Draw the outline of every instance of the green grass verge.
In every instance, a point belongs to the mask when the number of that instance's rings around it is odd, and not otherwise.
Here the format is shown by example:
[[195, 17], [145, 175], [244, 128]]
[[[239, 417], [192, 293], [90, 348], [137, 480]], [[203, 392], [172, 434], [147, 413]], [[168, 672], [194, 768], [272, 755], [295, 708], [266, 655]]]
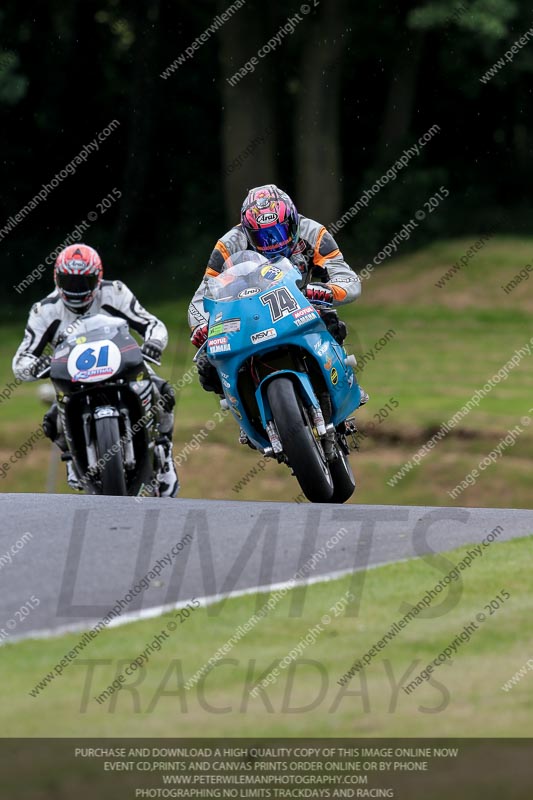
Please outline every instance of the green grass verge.
[[[3, 737], [67, 736], [246, 736], [453, 737], [527, 737], [533, 735], [533, 696], [529, 674], [508, 693], [500, 688], [532, 655], [531, 644], [525, 636], [533, 610], [531, 587], [533, 553], [531, 537], [506, 543], [493, 543], [462, 575], [462, 589], [457, 598], [432, 618], [416, 618], [344, 688], [336, 682], [405, 612], [401, 603], [415, 604], [466, 554], [467, 547], [448, 553], [449, 567], [439, 567], [426, 558], [386, 566], [306, 588], [302, 616], [289, 616], [295, 590], [282, 599], [271, 614], [240, 640], [203, 682], [186, 692], [183, 685], [209, 658], [266, 599], [265, 595], [236, 598], [208, 609], [197, 609], [150, 658], [146, 668], [126, 680], [128, 685], [101, 705], [94, 700], [173, 617], [167, 616], [103, 631], [84, 653], [35, 699], [28, 692], [79, 639], [80, 634], [15, 643], [1, 648]], [[407, 695], [399, 686], [413, 679], [504, 588], [512, 596], [448, 662], [435, 671], [433, 680]], [[328, 612], [332, 621], [300, 655], [301, 662], [280, 670], [280, 678], [256, 699], [248, 695], [256, 680], [277, 665]], [[358, 606], [355, 616], [334, 616], [329, 609], [349, 590], [355, 594]], [[447, 589], [431, 605], [436, 608], [450, 596]]]

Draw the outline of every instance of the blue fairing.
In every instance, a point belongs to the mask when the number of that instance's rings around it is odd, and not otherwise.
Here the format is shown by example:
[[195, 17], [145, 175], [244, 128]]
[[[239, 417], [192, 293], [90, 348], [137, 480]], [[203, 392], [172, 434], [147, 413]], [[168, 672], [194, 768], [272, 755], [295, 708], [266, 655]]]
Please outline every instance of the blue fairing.
[[[286, 259], [278, 267], [269, 265], [258, 272], [257, 264], [235, 267], [213, 281], [203, 306], [210, 320], [207, 352], [210, 362], [216, 366], [231, 413], [253, 443], [261, 450], [271, 445], [264, 430], [258, 430], [249, 420], [238, 389], [239, 368], [253, 356], [264, 358], [265, 354], [290, 346], [305, 349], [319, 366], [330, 393], [332, 409], [332, 423], [337, 427], [360, 406], [360, 390], [351, 366], [345, 365], [346, 351], [330, 335], [316, 310], [309, 303], [300, 290], [297, 283], [302, 278]], [[255, 395], [263, 429], [272, 416], [266, 392], [267, 383], [279, 374], [289, 375], [294, 382], [305, 405], [319, 406], [309, 375], [302, 371], [282, 369], [274, 372], [263, 378], [256, 388]]]

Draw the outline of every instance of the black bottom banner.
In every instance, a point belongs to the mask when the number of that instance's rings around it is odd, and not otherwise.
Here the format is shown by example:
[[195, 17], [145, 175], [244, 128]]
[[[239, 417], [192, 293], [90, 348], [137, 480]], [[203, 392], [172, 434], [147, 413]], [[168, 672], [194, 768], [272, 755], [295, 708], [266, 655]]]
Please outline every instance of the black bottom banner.
[[143, 798], [271, 798], [314, 798], [321, 800], [340, 798], [395, 798], [401, 800], [529, 800], [533, 795], [533, 740], [527, 739], [205, 739], [137, 739], [0, 739], [0, 798], [8, 800], [71, 800], [121, 800]]

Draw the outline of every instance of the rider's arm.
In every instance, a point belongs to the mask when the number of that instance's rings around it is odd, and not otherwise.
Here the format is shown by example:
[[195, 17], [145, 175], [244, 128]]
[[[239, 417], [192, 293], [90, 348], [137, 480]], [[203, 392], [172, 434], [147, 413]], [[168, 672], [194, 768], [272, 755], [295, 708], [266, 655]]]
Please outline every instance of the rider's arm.
[[352, 302], [361, 295], [361, 283], [359, 278], [346, 262], [335, 240], [325, 227], [321, 227], [314, 247], [313, 264], [327, 270], [328, 276], [327, 284], [333, 292], [333, 305], [336, 306]]
[[163, 350], [168, 345], [168, 334], [167, 329], [163, 322], [144, 308], [126, 285], [119, 281], [113, 281], [111, 285], [107, 285], [102, 288], [103, 294], [101, 309], [111, 314], [126, 319], [132, 329], [144, 337], [144, 341], [155, 340], [161, 342]]
[[230, 256], [232, 252], [246, 248], [246, 242], [242, 240], [243, 234], [237, 230], [238, 226], [230, 231], [217, 242], [210, 256], [204, 276], [190, 303], [188, 311], [188, 322], [191, 329], [192, 330], [207, 323], [207, 316], [204, 311], [203, 300], [206, 289], [206, 282], [209, 277], [215, 277], [221, 273], [224, 263]]
[[203, 302], [203, 298], [205, 294], [206, 285], [204, 276], [190, 303], [188, 309], [188, 323], [192, 331], [199, 326], [207, 325], [207, 316], [204, 311]]
[[16, 378], [23, 381], [32, 381], [36, 380], [31, 371], [38, 361], [46, 346], [53, 341], [61, 320], [49, 306], [42, 303], [36, 303], [31, 309], [26, 326], [23, 339], [12, 361], [12, 368]]

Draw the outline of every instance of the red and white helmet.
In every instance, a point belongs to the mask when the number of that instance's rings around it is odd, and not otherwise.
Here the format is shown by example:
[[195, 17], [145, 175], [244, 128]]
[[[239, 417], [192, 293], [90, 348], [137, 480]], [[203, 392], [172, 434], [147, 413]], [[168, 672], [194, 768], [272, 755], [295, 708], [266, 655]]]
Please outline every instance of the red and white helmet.
[[274, 184], [254, 188], [248, 193], [241, 210], [241, 223], [249, 243], [253, 249], [270, 259], [282, 256], [289, 257], [293, 252], [298, 243], [299, 233], [299, 215], [291, 198]]
[[65, 305], [71, 310], [77, 313], [84, 313], [90, 306], [94, 299], [103, 277], [103, 269], [100, 257], [96, 250], [89, 246], [81, 244], [67, 246], [57, 257], [54, 270], [54, 280], [58, 291]]

